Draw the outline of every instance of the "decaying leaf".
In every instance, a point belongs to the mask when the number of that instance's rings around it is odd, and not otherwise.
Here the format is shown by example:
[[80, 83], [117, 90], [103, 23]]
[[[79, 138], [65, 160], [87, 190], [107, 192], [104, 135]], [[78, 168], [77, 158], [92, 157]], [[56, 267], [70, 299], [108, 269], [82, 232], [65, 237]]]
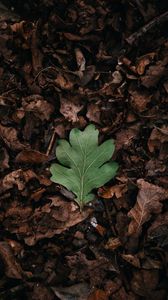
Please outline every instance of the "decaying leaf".
[[77, 114], [82, 110], [83, 106], [84, 105], [78, 102], [80, 101], [76, 101], [76, 98], [73, 102], [73, 99], [70, 100], [63, 98], [62, 97], [60, 101], [61, 103], [60, 111], [65, 118], [66, 119], [71, 122], [74, 123], [78, 121], [79, 120]]
[[71, 131], [70, 136], [70, 144], [65, 140], [60, 140], [59, 145], [56, 150], [56, 154], [57, 158], [62, 165], [58, 164], [53, 164], [51, 167], [51, 171], [52, 175], [51, 180], [64, 186], [69, 190], [73, 192], [76, 196], [75, 200], [81, 208], [88, 202], [94, 198], [94, 195], [90, 193], [93, 189], [93, 188], [97, 188], [103, 185], [108, 181], [115, 176], [118, 167], [117, 163], [113, 162], [104, 163], [110, 160], [114, 151], [114, 145], [113, 140], [109, 140], [105, 141], [102, 145], [98, 146], [98, 132], [93, 125], [88, 125], [83, 132], [76, 128]]
[[150, 219], [152, 214], [156, 214], [160, 213], [162, 208], [162, 204], [163, 203], [159, 202], [165, 200], [168, 196], [168, 189], [165, 189], [147, 182], [142, 179], [138, 179], [137, 182], [139, 189], [139, 191], [137, 197], [137, 201], [134, 207], [129, 211], [128, 216], [132, 219], [129, 225], [128, 232], [129, 236], [134, 234], [138, 235], [141, 233], [142, 225]]
[[16, 157], [15, 161], [20, 163], [24, 163], [39, 164], [47, 161], [48, 160], [48, 156], [45, 154], [35, 150], [24, 150], [20, 152]]
[[152, 153], [158, 150], [160, 152], [159, 155], [160, 159], [166, 159], [168, 156], [168, 151], [167, 147], [168, 139], [168, 126], [163, 126], [160, 128], [158, 127], [153, 129], [149, 138], [148, 143], [148, 147], [150, 152]]
[[31, 112], [35, 114], [35, 116], [36, 116], [43, 121], [45, 120], [49, 120], [52, 113], [53, 113], [54, 109], [53, 105], [45, 100], [44, 99], [42, 96], [38, 95], [33, 95], [22, 99], [22, 105], [25, 111]]
[[90, 122], [94, 122], [100, 124], [101, 122], [100, 118], [101, 116], [101, 111], [99, 106], [98, 103], [90, 103], [89, 105], [88, 103], [87, 109], [87, 113], [86, 115]]
[[100, 196], [106, 199], [109, 199], [113, 197], [114, 195], [117, 199], [123, 196], [127, 191], [127, 189], [128, 189], [126, 184], [118, 184], [120, 185], [115, 185], [111, 187], [106, 187], [100, 188], [98, 192]]
[[24, 273], [19, 263], [17, 262], [12, 249], [10, 245], [6, 242], [5, 241], [1, 241], [0, 244], [0, 256], [2, 259], [5, 265], [5, 270], [6, 276], [10, 277], [11, 278], [18, 279], [22, 279], [24, 274]]
[[26, 146], [22, 144], [19, 140], [17, 136], [17, 132], [15, 128], [9, 127], [4, 126], [0, 124], [0, 136], [8, 147], [14, 150], [21, 150], [25, 148]]

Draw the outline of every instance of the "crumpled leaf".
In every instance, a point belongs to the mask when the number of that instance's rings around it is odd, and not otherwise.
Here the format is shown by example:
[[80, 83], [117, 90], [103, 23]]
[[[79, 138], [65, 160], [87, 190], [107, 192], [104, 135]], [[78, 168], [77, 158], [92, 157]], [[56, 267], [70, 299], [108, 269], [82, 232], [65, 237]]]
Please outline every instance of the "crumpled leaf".
[[70, 99], [70, 100], [63, 98], [62, 97], [60, 101], [61, 103], [60, 111], [63, 116], [69, 121], [73, 123], [77, 122], [79, 119], [77, 115], [83, 108], [83, 104], [79, 103], [80, 102], [75, 100], [77, 99]]
[[158, 215], [158, 216], [148, 230], [148, 238], [157, 242], [158, 246], [161, 247], [168, 245], [168, 212], [165, 212], [165, 213]]
[[22, 99], [22, 105], [25, 111], [28, 111], [34, 113], [39, 119], [43, 121], [45, 120], [49, 120], [51, 115], [54, 111], [54, 106], [50, 103], [47, 102], [42, 96], [38, 95], [33, 95]]
[[165, 125], [160, 128], [158, 127], [153, 129], [149, 138], [148, 143], [148, 147], [150, 152], [152, 153], [156, 151], [157, 150], [159, 150], [159, 158], [162, 159], [166, 159], [168, 156], [168, 151], [167, 147], [168, 139], [168, 126], [165, 126]]
[[159, 202], [165, 200], [168, 196], [168, 188], [167, 190], [161, 187], [152, 184], [147, 182], [142, 179], [138, 179], [137, 182], [139, 189], [139, 191], [137, 197], [137, 201], [134, 207], [129, 211], [128, 216], [132, 219], [129, 225], [128, 232], [129, 235], [135, 234], [139, 235], [141, 233], [142, 225], [150, 219], [152, 214], [156, 214], [161, 212], [162, 206], [163, 205]]
[[24, 274], [24, 273], [20, 265], [16, 260], [16, 259], [12, 250], [12, 248], [7, 242], [3, 241], [1, 241], [0, 244], [0, 256], [2, 259], [4, 263], [5, 267], [5, 272], [7, 277], [17, 279], [22, 279]]
[[9, 127], [4, 126], [0, 124], [0, 136], [8, 147], [14, 150], [21, 150], [25, 148], [26, 146], [24, 144], [20, 143], [20, 142], [17, 136], [17, 132], [15, 128]]
[[70, 144], [65, 140], [60, 140], [59, 145], [56, 150], [57, 159], [64, 165], [56, 164], [51, 165], [51, 171], [52, 175], [51, 180], [64, 186], [69, 190], [73, 192], [76, 196], [75, 200], [81, 208], [89, 201], [93, 200], [94, 195], [90, 193], [94, 188], [97, 188], [103, 185], [113, 177], [115, 176], [118, 166], [116, 162], [112, 162], [104, 163], [110, 160], [114, 151], [114, 145], [113, 140], [108, 140], [99, 146], [98, 145], [98, 130], [96, 130], [94, 125], [88, 125], [83, 132], [76, 128], [71, 130], [70, 137]]
[[117, 199], [121, 197], [126, 193], [128, 189], [126, 184], [118, 184], [120, 185], [115, 185], [111, 187], [107, 187], [106, 189], [106, 187], [100, 188], [98, 192], [101, 197], [107, 199], [109, 199], [115, 196]]
[[87, 113], [86, 115], [89, 120], [89, 121], [94, 122], [100, 124], [101, 122], [100, 118], [101, 116], [101, 110], [99, 105], [97, 104], [99, 103], [89, 103], [87, 107]]

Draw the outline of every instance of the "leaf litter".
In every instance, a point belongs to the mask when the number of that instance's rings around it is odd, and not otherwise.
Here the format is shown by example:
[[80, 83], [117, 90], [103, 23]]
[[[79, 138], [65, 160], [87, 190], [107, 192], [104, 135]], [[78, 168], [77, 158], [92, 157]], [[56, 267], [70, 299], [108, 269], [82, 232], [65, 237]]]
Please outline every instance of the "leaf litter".
[[[0, 298], [4, 300], [34, 299], [63, 300], [126, 299], [130, 300], [147, 299], [166, 299], [168, 292], [166, 283], [167, 279], [167, 247], [168, 219], [167, 215], [168, 155], [167, 121], [168, 89], [167, 70], [168, 58], [168, 36], [165, 29], [168, 24], [167, 5], [165, 1], [90, 1], [44, 0], [26, 1], [0, 0], [0, 55], [1, 59], [0, 74], [0, 211], [1, 231], [0, 254], [0, 281], [1, 287]], [[51, 182], [50, 165], [55, 162], [55, 152], [59, 138], [68, 141], [69, 133], [76, 127], [82, 132], [89, 124], [93, 124], [99, 131], [99, 145], [110, 139], [114, 139], [116, 145], [113, 160], [118, 162], [119, 170], [116, 177], [94, 191], [95, 198], [81, 213], [74, 199], [74, 194], [60, 184]]]

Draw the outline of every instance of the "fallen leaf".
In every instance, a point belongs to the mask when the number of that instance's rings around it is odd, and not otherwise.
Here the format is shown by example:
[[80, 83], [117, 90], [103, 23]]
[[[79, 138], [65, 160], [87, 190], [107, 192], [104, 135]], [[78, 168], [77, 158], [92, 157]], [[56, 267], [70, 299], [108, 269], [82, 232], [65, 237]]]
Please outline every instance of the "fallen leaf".
[[89, 300], [107, 300], [109, 299], [105, 291], [98, 289], [94, 291], [89, 295], [90, 296], [86, 299]]
[[162, 159], [166, 159], [168, 156], [168, 151], [167, 147], [168, 139], [168, 126], [165, 125], [160, 128], [157, 128], [159, 127], [153, 129], [150, 136], [148, 140], [148, 147], [150, 152], [152, 153], [156, 151], [159, 151], [159, 158]]
[[85, 58], [82, 52], [82, 51], [78, 48], [75, 49], [76, 60], [79, 71], [83, 72], [85, 70], [85, 66], [86, 62]]
[[70, 256], [66, 256], [67, 263], [71, 271], [69, 275], [70, 280], [80, 280], [84, 281], [90, 279], [91, 285], [95, 286], [101, 284], [102, 281], [105, 277], [106, 272], [108, 271], [112, 271], [116, 273], [118, 273], [118, 271], [111, 261], [107, 257], [99, 255], [97, 255], [96, 259], [91, 260], [87, 259], [86, 255], [85, 254], [81, 252], [77, 252], [76, 254]]
[[151, 65], [148, 69], [145, 75], [140, 77], [142, 78], [140, 79], [143, 86], [147, 87], [145, 88], [150, 88], [156, 86], [160, 80], [166, 73], [166, 65], [168, 61], [168, 58], [166, 58], [165, 61], [158, 61], [155, 65]]
[[87, 107], [87, 113], [86, 115], [90, 122], [94, 122], [100, 124], [101, 122], [100, 118], [101, 116], [101, 111], [99, 105], [96, 103], [89, 103]]
[[29, 96], [22, 99], [22, 105], [25, 111], [31, 112], [37, 116], [41, 121], [48, 120], [49, 120], [51, 115], [54, 111], [54, 106], [45, 100], [44, 99], [42, 96], [38, 95], [31, 95], [33, 96]]
[[103, 197], [101, 198], [109, 199], [115, 196], [117, 199], [121, 197], [126, 193], [128, 189], [126, 184], [118, 184], [120, 185], [115, 185], [111, 187], [105, 187], [99, 188], [98, 192], [99, 196]]
[[56, 78], [54, 79], [54, 83], [60, 88], [64, 90], [71, 90], [73, 88], [74, 84], [66, 74], [62, 74], [58, 73]]
[[136, 89], [129, 89], [130, 99], [131, 106], [132, 106], [134, 110], [140, 112], [140, 113], [146, 110], [147, 110], [147, 106], [151, 101], [152, 95], [151, 95], [147, 92], [140, 90], [136, 87]]
[[148, 233], [148, 239], [152, 241], [155, 241], [159, 247], [163, 247], [168, 245], [168, 212], [166, 212], [164, 213], [157, 216], [157, 217], [150, 227], [149, 226]]
[[24, 274], [24, 273], [20, 265], [16, 260], [15, 256], [14, 255], [11, 247], [7, 242], [1, 241], [0, 244], [0, 255], [4, 263], [5, 267], [5, 273], [7, 277], [17, 279], [22, 279]]
[[168, 189], [164, 189], [160, 187], [153, 184], [147, 182], [142, 179], [137, 179], [137, 183], [139, 190], [137, 197], [137, 201], [134, 207], [129, 211], [128, 216], [132, 219], [129, 225], [128, 230], [128, 234], [130, 235], [137, 234], [135, 235], [140, 235], [142, 229], [142, 225], [150, 219], [152, 214], [156, 214], [160, 213], [162, 208], [162, 204], [159, 202], [165, 200], [168, 196]]
[[139, 75], [143, 75], [145, 71], [146, 66], [148, 66], [154, 58], [157, 55], [153, 52], [149, 53], [148, 53], [144, 55], [139, 58], [138, 59], [136, 65], [136, 70]]
[[3, 170], [8, 169], [9, 167], [9, 156], [7, 150], [5, 148], [1, 148], [0, 151], [0, 169]]
[[90, 292], [90, 287], [88, 283], [84, 282], [83, 283], [79, 283], [66, 287], [67, 286], [61, 287], [53, 287], [51, 288], [55, 295], [58, 299], [63, 300], [75, 300], [73, 299], [82, 300], [87, 300]]
[[116, 137], [116, 142], [115, 140], [116, 147], [116, 151], [117, 151], [123, 148], [126, 149], [131, 146], [132, 142], [136, 139], [139, 133], [140, 129], [140, 125], [138, 122], [137, 124], [130, 126], [129, 127], [125, 129], [121, 129], [121, 130], [117, 132]]
[[21, 143], [20, 142], [17, 136], [17, 132], [15, 128], [3, 126], [0, 123], [0, 135], [3, 140], [7, 146], [13, 150], [21, 150], [25, 148], [26, 146]]
[[81, 213], [80, 212], [77, 205], [72, 202], [66, 202], [63, 197], [54, 196], [56, 197], [50, 197], [51, 203], [48, 203], [43, 206], [36, 209], [31, 218], [31, 223], [29, 224], [30, 228], [24, 235], [24, 239], [27, 245], [31, 246], [36, 244], [40, 240], [46, 238], [50, 238], [57, 234], [59, 234], [67, 230], [71, 227], [83, 221], [89, 216], [92, 211], [91, 209], [87, 209]]
[[60, 102], [61, 106], [60, 107], [60, 111], [63, 116], [69, 121], [73, 123], [78, 122], [78, 115], [77, 115], [83, 108], [83, 104], [82, 104], [77, 100], [75, 99], [73, 102], [73, 97], [69, 100], [61, 97]]
[[48, 161], [48, 156], [45, 154], [35, 150], [24, 150], [22, 151], [16, 156], [15, 161], [19, 163], [25, 163], [36, 164], [40, 164], [45, 162]]
[[158, 270], [143, 270], [143, 269], [133, 273], [133, 277], [131, 283], [131, 288], [133, 292], [142, 297], [151, 297], [158, 284], [159, 276]]
[[129, 254], [121, 254], [121, 257], [126, 261], [132, 265], [137, 268], [140, 268], [141, 267], [139, 258], [135, 255]]
[[105, 249], [114, 251], [115, 250], [121, 246], [122, 246], [122, 244], [119, 238], [118, 237], [116, 238], [109, 238], [106, 244], [105, 245]]

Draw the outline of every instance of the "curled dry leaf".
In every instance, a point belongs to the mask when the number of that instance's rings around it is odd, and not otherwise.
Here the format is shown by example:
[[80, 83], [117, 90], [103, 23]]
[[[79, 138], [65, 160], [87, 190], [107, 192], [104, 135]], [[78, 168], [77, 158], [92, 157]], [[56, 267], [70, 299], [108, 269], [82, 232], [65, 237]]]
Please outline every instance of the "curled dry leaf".
[[154, 128], [152, 131], [148, 141], [148, 145], [149, 151], [152, 153], [156, 151], [154, 150], [159, 150], [159, 157], [160, 159], [164, 159], [168, 157], [167, 142], [168, 144], [168, 126], [164, 126], [161, 128]]
[[139, 58], [138, 59], [136, 66], [136, 70], [139, 75], [143, 75], [145, 71], [146, 65], [147, 67], [154, 58], [156, 54], [153, 52], [150, 53], [146, 54], [143, 56], [142, 56]]
[[56, 85], [60, 88], [64, 90], [71, 90], [73, 88], [74, 84], [70, 79], [70, 78], [71, 77], [66, 74], [62, 74], [58, 73], [56, 79], [54, 81]]
[[42, 96], [38, 95], [33, 95], [22, 99], [22, 105], [25, 111], [28, 111], [34, 113], [34, 115], [38, 117], [41, 121], [48, 120], [49, 120], [51, 115], [54, 111], [54, 106], [46, 101]]
[[129, 91], [130, 95], [130, 102], [134, 110], [140, 112], [140, 113], [146, 110], [147, 108], [148, 103], [150, 103], [152, 95], [151, 96], [148, 92], [138, 91], [138, 89], [134, 90], [130, 89]]
[[128, 189], [126, 184], [118, 184], [120, 185], [115, 185], [111, 187], [107, 187], [99, 188], [98, 193], [102, 198], [109, 199], [113, 197], [114, 195], [117, 199], [123, 196], [127, 191]]
[[17, 133], [17, 132], [15, 128], [2, 126], [0, 123], [0, 135], [3, 140], [7, 146], [13, 150], [21, 150], [25, 148], [26, 146], [19, 142], [21, 141], [18, 140]]
[[82, 52], [79, 48], [76, 48], [75, 51], [76, 58], [77, 64], [79, 71], [83, 72], [85, 70], [85, 66], [86, 62], [85, 58]]
[[140, 129], [140, 125], [138, 122], [137, 124], [130, 126], [126, 129], [121, 129], [116, 135], [116, 143], [115, 141], [116, 147], [116, 151], [117, 151], [123, 148], [127, 148], [126, 149], [131, 146], [132, 142], [136, 139], [139, 133]]
[[18, 262], [17, 262], [12, 249], [11, 247], [7, 242], [1, 241], [0, 244], [0, 255], [4, 263], [5, 267], [5, 273], [7, 277], [17, 279], [22, 279], [24, 274], [24, 273], [22, 269]]
[[166, 73], [166, 66], [168, 59], [167, 57], [165, 60], [166, 61], [159, 61], [155, 64], [157, 65], [150, 66], [145, 75], [141, 77], [141, 81], [142, 85], [146, 87], [146, 88], [150, 88], [156, 86], [160, 80]]
[[126, 261], [132, 265], [137, 268], [140, 268], [140, 262], [139, 258], [135, 255], [129, 254], [121, 254], [121, 257]]
[[5, 148], [1, 148], [0, 151], [0, 170], [4, 170], [9, 168], [9, 156], [7, 150]]
[[32, 179], [36, 179], [43, 185], [48, 186], [52, 183], [51, 182], [48, 178], [46, 178], [41, 175], [36, 175], [32, 170], [28, 170], [24, 171], [22, 169], [18, 169], [7, 174], [1, 181], [0, 193], [1, 192], [3, 192], [12, 188], [16, 185], [19, 191], [23, 191], [25, 188], [26, 183], [30, 181]]
[[152, 214], [156, 214], [160, 213], [162, 208], [162, 204], [159, 202], [165, 200], [168, 196], [168, 189], [164, 189], [160, 187], [147, 182], [142, 179], [137, 179], [137, 183], [139, 190], [137, 197], [137, 201], [134, 207], [129, 211], [128, 216], [132, 219], [129, 225], [128, 232], [129, 235], [138, 235], [141, 233], [142, 225], [150, 219]]
[[100, 118], [101, 116], [101, 111], [99, 105], [96, 103], [89, 103], [87, 107], [87, 113], [86, 115], [90, 122], [94, 122], [100, 124], [101, 122]]
[[83, 108], [83, 104], [80, 103], [79, 100], [75, 99], [74, 100], [72, 95], [72, 99], [68, 100], [70, 99], [61, 98], [60, 103], [61, 104], [60, 111], [63, 116], [69, 121], [73, 123], [77, 122], [79, 120], [77, 115]]
[[48, 160], [48, 156], [45, 154], [35, 150], [24, 150], [20, 152], [16, 157], [15, 161], [19, 163], [25, 163], [38, 164], [46, 162]]

